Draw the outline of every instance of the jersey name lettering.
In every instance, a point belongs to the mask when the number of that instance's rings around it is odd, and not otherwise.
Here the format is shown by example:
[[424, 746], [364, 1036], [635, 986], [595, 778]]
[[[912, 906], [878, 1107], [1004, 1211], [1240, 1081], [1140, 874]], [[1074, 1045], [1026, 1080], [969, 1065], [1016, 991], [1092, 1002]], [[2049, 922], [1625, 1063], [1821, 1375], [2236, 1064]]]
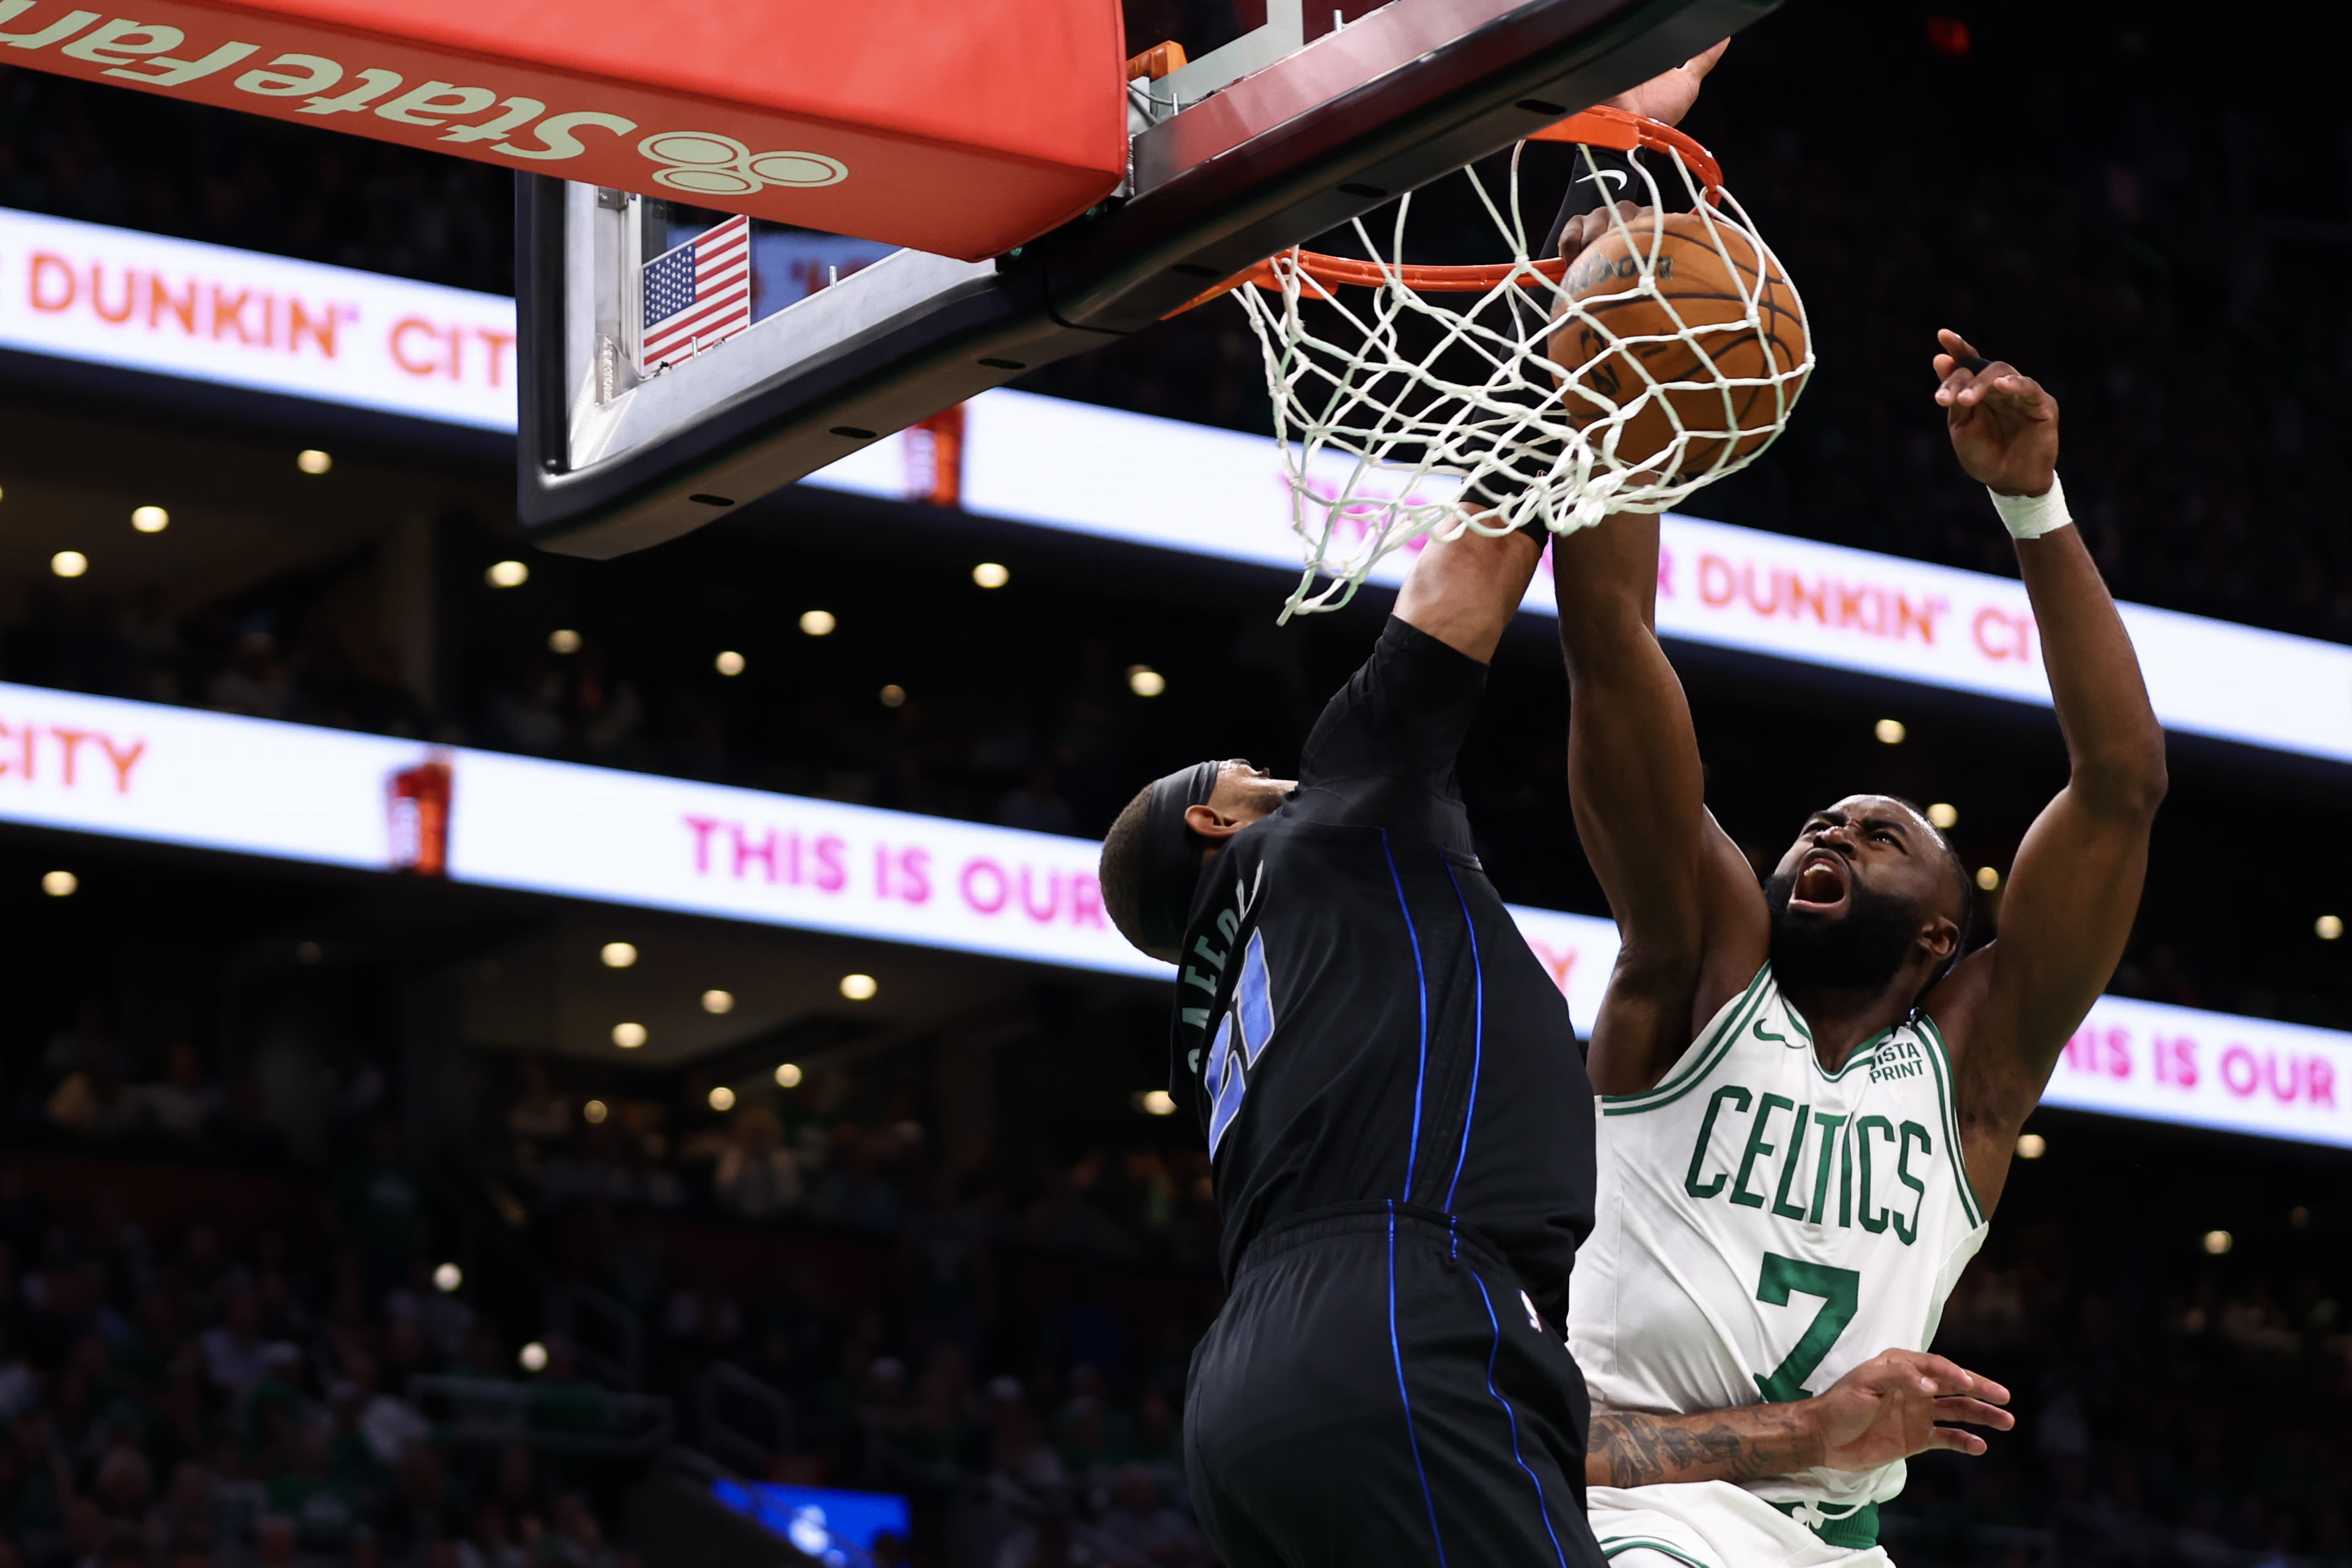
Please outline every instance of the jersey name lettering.
[[[1916, 1121], [1822, 1110], [1771, 1091], [1759, 1094], [1739, 1084], [1724, 1084], [1713, 1090], [1701, 1119], [1685, 1174], [1684, 1189], [1692, 1199], [1769, 1211], [1777, 1217], [1811, 1226], [1894, 1235], [1905, 1247], [1916, 1242], [1936, 1144], [1928, 1129]], [[1892, 1076], [1906, 1076], [1899, 1060]]]

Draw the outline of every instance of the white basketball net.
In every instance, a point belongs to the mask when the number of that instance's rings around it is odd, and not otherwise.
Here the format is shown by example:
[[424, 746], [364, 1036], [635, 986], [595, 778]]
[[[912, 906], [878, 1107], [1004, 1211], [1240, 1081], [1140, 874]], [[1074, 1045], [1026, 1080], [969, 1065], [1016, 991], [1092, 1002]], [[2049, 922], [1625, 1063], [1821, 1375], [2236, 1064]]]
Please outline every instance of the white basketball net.
[[[1730, 265], [1745, 302], [1745, 319], [1687, 324], [1657, 282], [1658, 214], [1689, 213], [1727, 263], [1744, 248], [1760, 274], [1780, 271], [1743, 210], [1719, 186], [1709, 192], [1680, 155], [1668, 158], [1681, 183], [1671, 201], [1641, 159], [1631, 160], [1647, 192], [1622, 192], [1648, 211], [1612, 226], [1639, 270], [1579, 298], [1533, 261], [1561, 193], [1534, 192], [1534, 223], [1519, 200], [1522, 142], [1511, 152], [1502, 199], [1474, 169], [1464, 170], [1511, 258], [1476, 292], [1427, 292], [1428, 269], [1409, 267], [1402, 250], [1410, 195], [1396, 203], [1393, 234], [1384, 247], [1358, 219], [1369, 288], [1322, 282], [1295, 250], [1265, 263], [1237, 292], [1262, 348], [1297, 530], [1307, 546], [1305, 570], [1281, 616], [1343, 606], [1380, 560], [1430, 532], [1450, 539], [1466, 529], [1496, 536], [1534, 522], [1559, 534], [1596, 524], [1611, 511], [1662, 511], [1750, 461], [1781, 431], [1813, 363], [1809, 331], [1801, 363], [1767, 350], [1759, 376], [1728, 375], [1715, 362], [1729, 341], [1761, 330], [1760, 280]], [[1656, 335], [1622, 333], [1596, 309], [1646, 298], [1662, 307], [1673, 329]], [[1626, 426], [1655, 409], [1674, 432], [1666, 450], [1617, 450]], [[1680, 342], [1693, 367], [1671, 381], [1654, 378], [1640, 350]], [[1600, 346], [1579, 363], [1555, 363], [1556, 333], [1589, 324]], [[1639, 374], [1605, 397], [1586, 376], [1612, 356]], [[1587, 177], [1601, 178], [1590, 147], [1577, 146], [1576, 162]], [[1784, 310], [1802, 311], [1784, 276], [1775, 281]]]

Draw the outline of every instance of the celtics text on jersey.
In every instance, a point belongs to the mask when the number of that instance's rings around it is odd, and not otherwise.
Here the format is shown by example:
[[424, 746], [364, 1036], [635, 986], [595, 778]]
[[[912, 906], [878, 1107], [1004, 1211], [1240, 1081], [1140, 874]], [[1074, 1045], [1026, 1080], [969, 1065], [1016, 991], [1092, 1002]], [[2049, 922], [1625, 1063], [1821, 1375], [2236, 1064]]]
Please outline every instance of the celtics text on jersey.
[[[1596, 1226], [1579, 1256], [1570, 1294], [1570, 1344], [1588, 1377], [1595, 1409], [1686, 1414], [1819, 1394], [1853, 1367], [1888, 1349], [1926, 1350], [1958, 1276], [1981, 1245], [1987, 1226], [1963, 1165], [1948, 1053], [1933, 1020], [1919, 1014], [1860, 1046], [1833, 1069], [1821, 1064], [1808, 1026], [1780, 993], [1768, 963], [1746, 990], [1719, 1011], [1662, 1082], [1643, 1093], [1598, 1098]], [[1835, 1518], [1868, 1510], [1902, 1489], [1901, 1462], [1864, 1474], [1815, 1469], [1748, 1486], [1766, 1500]]]

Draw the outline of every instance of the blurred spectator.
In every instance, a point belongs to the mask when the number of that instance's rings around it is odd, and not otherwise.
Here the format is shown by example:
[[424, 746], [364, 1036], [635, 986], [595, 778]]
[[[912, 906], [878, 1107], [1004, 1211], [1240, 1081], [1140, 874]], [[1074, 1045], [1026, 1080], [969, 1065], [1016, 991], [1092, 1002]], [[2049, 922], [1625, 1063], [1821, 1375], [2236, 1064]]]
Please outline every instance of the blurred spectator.
[[1214, 1561], [1202, 1536], [1189, 1516], [1164, 1501], [1154, 1472], [1141, 1464], [1129, 1464], [1118, 1472], [1114, 1507], [1104, 1514], [1099, 1524], [1104, 1533], [1136, 1555], [1161, 1568], [1206, 1568]]
[[798, 1163], [782, 1147], [782, 1127], [774, 1112], [763, 1105], [753, 1104], [737, 1111], [730, 1142], [719, 1156], [713, 1179], [713, 1192], [720, 1205], [740, 1217], [754, 1220], [768, 1218], [800, 1206], [803, 1192]]
[[226, 1097], [219, 1086], [205, 1078], [200, 1056], [193, 1044], [182, 1039], [172, 1044], [166, 1054], [166, 1076], [159, 1082], [137, 1087], [135, 1096], [138, 1110], [157, 1130], [173, 1138], [194, 1143], [203, 1138], [226, 1105]]

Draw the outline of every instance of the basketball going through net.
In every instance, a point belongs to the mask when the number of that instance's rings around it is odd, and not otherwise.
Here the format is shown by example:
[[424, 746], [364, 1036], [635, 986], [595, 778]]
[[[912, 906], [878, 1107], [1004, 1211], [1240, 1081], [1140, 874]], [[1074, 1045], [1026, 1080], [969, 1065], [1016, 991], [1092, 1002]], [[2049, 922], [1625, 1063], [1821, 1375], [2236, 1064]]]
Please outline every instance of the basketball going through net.
[[[1237, 291], [1262, 347], [1297, 529], [1307, 546], [1305, 570], [1282, 615], [1339, 607], [1382, 558], [1427, 534], [1501, 533], [1534, 524], [1561, 533], [1598, 523], [1609, 511], [1662, 511], [1749, 462], [1782, 430], [1814, 363], [1803, 308], [1784, 271], [1726, 189], [1716, 160], [1694, 140], [1658, 122], [1602, 108], [1578, 114], [1528, 140], [1571, 143], [1577, 173], [1621, 199], [1603, 237], [1568, 259], [1538, 255], [1559, 191], [1528, 191], [1535, 220], [1522, 205], [1523, 142], [1511, 150], [1502, 175], [1464, 172], [1509, 259], [1473, 267], [1412, 264], [1404, 243], [1412, 196], [1399, 200], [1386, 244], [1359, 220], [1352, 226], [1365, 259], [1286, 250], [1213, 292]], [[1660, 153], [1673, 173], [1663, 180], [1638, 156], [1601, 168], [1593, 149]]]

